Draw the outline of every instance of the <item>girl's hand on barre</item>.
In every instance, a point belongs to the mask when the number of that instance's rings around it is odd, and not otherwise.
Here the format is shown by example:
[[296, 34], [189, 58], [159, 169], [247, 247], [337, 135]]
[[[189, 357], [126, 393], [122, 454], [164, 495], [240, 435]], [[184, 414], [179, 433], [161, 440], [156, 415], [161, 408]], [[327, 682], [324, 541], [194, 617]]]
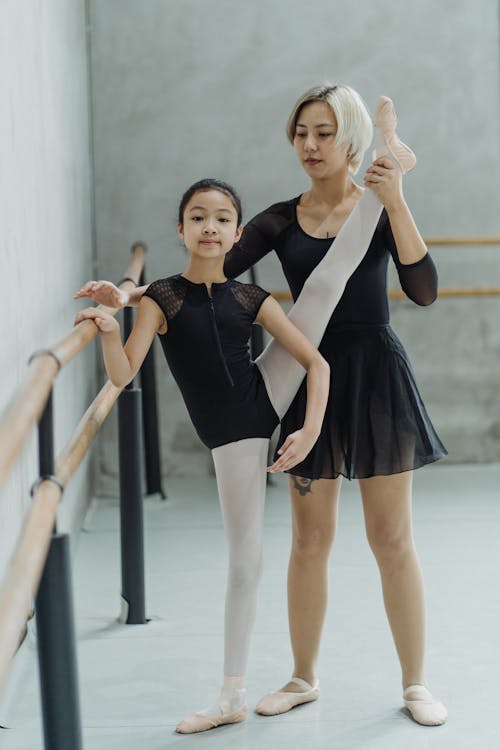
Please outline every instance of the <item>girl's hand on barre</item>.
[[98, 308], [90, 307], [82, 310], [78, 313], [75, 319], [75, 325], [85, 320], [93, 320], [100, 332], [106, 334], [121, 330], [120, 329], [118, 321], [111, 315]]
[[297, 431], [288, 435], [285, 441], [278, 452], [280, 457], [266, 470], [270, 473], [275, 473], [281, 471], [285, 471], [300, 463], [308, 455], [317, 439], [317, 435], [312, 435], [303, 429]]
[[103, 280], [97, 281], [92, 280], [85, 283], [77, 293], [73, 297], [74, 299], [85, 298], [89, 298], [102, 305], [113, 308], [120, 308], [129, 305], [129, 292], [120, 289], [111, 282]]

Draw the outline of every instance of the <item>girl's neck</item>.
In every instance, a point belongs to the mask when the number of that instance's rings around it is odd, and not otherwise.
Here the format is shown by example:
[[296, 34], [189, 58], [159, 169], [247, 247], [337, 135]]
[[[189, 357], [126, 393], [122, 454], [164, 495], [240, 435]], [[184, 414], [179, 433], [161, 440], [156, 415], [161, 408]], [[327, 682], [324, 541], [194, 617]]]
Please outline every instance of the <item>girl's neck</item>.
[[194, 283], [205, 283], [209, 289], [212, 283], [224, 283], [227, 279], [224, 273], [223, 267], [224, 263], [224, 257], [220, 257], [211, 259], [203, 259], [191, 257], [190, 262], [187, 268], [181, 275]]

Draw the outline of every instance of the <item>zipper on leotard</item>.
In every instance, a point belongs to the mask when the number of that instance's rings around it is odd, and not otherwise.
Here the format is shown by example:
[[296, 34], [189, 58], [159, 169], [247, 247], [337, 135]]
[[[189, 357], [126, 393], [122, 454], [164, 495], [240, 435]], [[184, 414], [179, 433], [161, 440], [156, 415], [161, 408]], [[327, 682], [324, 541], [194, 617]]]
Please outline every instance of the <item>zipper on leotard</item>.
[[224, 355], [218, 331], [215, 314], [213, 299], [209, 293], [207, 288], [212, 325], [214, 332], [217, 347], [220, 358], [224, 368], [225, 373], [229, 382], [232, 387], [234, 386], [234, 382], [228, 368]]

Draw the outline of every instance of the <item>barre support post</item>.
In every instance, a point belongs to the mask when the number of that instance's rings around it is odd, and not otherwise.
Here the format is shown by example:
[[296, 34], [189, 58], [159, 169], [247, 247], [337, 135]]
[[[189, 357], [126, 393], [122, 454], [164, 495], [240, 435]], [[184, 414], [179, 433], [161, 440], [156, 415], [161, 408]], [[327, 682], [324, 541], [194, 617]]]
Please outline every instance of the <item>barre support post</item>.
[[145, 605], [144, 556], [142, 482], [141, 397], [140, 389], [127, 387], [121, 392], [118, 401], [119, 445], [121, 563], [122, 587], [122, 614], [120, 620], [128, 624], [146, 624]]
[[[154, 341], [145, 358], [140, 371], [140, 380], [142, 392], [143, 428], [146, 486], [146, 495], [158, 493], [163, 500], [167, 498], [162, 486], [160, 451], [160, 436], [159, 432], [157, 398], [155, 367]], [[145, 285], [144, 268], [140, 280], [140, 285]]]
[[[36, 621], [41, 699], [45, 750], [82, 750], [82, 743], [73, 606], [72, 602], [69, 539], [68, 535], [54, 533], [51, 542], [36, 599]], [[53, 405], [51, 392], [39, 423], [39, 461], [40, 477], [58, 483], [54, 474]]]

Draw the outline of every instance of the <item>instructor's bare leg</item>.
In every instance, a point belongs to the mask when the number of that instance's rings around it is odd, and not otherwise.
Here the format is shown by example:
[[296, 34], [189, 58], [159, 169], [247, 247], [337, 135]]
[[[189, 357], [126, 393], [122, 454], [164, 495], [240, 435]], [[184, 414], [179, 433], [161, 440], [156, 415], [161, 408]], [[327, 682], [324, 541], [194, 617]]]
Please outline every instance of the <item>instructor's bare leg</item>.
[[359, 480], [365, 516], [365, 523], [368, 541], [376, 559], [380, 573], [385, 607], [401, 666], [405, 703], [417, 722], [425, 724], [442, 724], [446, 719], [446, 710], [440, 702], [435, 700], [425, 687], [424, 668], [425, 633], [425, 612], [423, 578], [413, 538], [412, 517], [412, 471], [389, 476]]
[[[294, 669], [293, 676], [301, 678], [312, 684], [316, 678], [316, 665], [328, 599], [328, 561], [336, 530], [341, 479], [331, 480], [311, 480], [290, 476], [290, 487], [292, 514], [292, 546], [288, 572], [288, 606], [291, 643], [294, 656]], [[293, 685], [284, 688], [294, 689]]]
[[319, 692], [316, 675], [316, 665], [328, 599], [328, 558], [335, 535], [341, 479], [329, 480], [313, 480], [291, 476], [290, 483], [292, 514], [292, 546], [288, 574], [288, 601], [290, 634], [294, 660], [293, 681], [287, 683], [279, 691], [266, 695], [257, 706], [258, 713], [281, 713], [303, 701], [292, 696], [288, 697], [280, 694], [302, 694], [307, 701], [317, 699]]
[[423, 579], [413, 537], [412, 520], [412, 471], [399, 474], [359, 480], [365, 516], [365, 523], [368, 541], [376, 559], [380, 572], [385, 607], [402, 669], [403, 688], [411, 684], [423, 683], [424, 677], [423, 669], [424, 653], [425, 621]]

